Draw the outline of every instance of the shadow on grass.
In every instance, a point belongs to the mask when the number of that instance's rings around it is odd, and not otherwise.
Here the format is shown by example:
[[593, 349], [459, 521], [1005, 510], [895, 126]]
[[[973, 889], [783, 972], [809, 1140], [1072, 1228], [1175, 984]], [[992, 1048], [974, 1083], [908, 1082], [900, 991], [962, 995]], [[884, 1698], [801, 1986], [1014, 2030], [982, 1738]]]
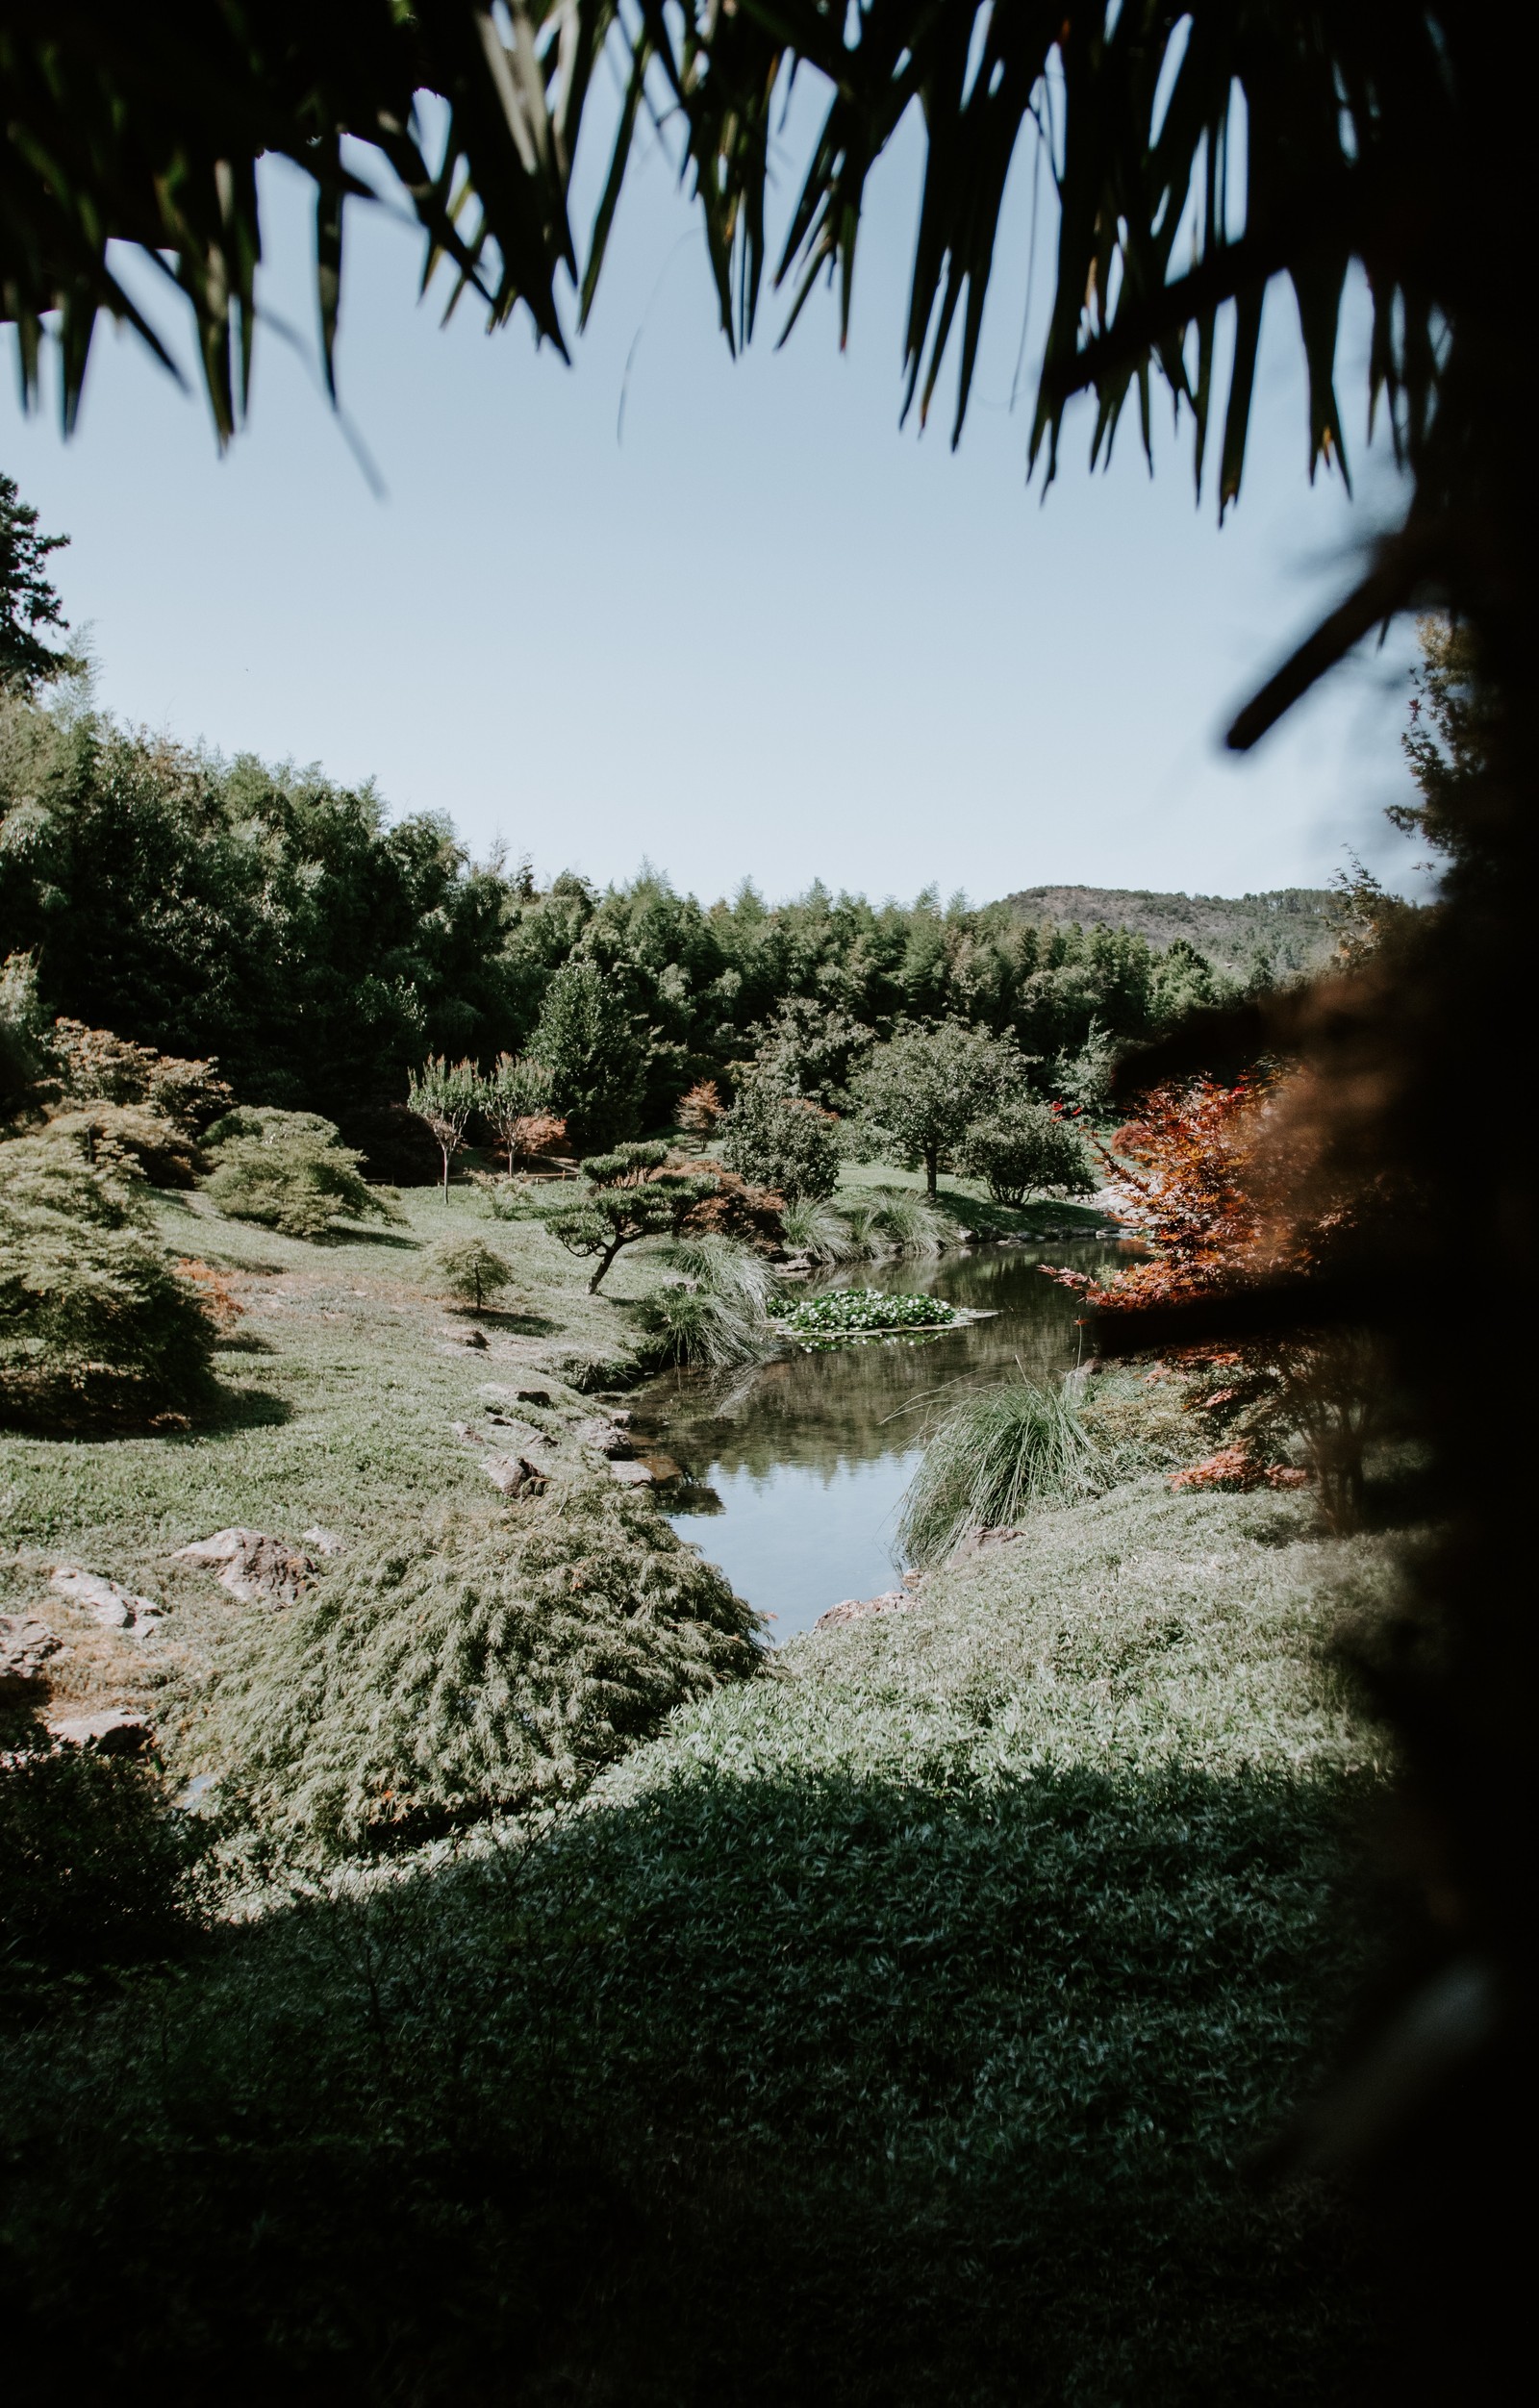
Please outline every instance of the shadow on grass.
[[366, 1245], [400, 1251], [421, 1252], [424, 1241], [373, 1224], [348, 1223], [325, 1232], [309, 1242], [318, 1247], [330, 1251], [342, 1247]]
[[1334, 2402], [1359, 2384], [1362, 2259], [1344, 2213], [1322, 2195], [1254, 2195], [1234, 2168], [1307, 2084], [1354, 1972], [1328, 1902], [1341, 1844], [1335, 1793], [1285, 1777], [1046, 1773], [987, 1788], [959, 1785], [940, 1759], [907, 1778], [691, 1778], [575, 1821], [528, 1854], [454, 1867], [371, 1895], [314, 1900], [225, 1936], [169, 1990], [21, 2049], [0, 2093], [11, 2254], [0, 2287], [9, 2341], [177, 2399], [207, 2395], [551, 2402], [941, 2404]]
[[983, 1239], [997, 1240], [1013, 1237], [1038, 1242], [1053, 1239], [1092, 1239], [1120, 1236], [1120, 1228], [1097, 1208], [1067, 1200], [1042, 1198], [1018, 1207], [997, 1203], [991, 1198], [967, 1195], [942, 1183], [935, 1199], [938, 1209]]

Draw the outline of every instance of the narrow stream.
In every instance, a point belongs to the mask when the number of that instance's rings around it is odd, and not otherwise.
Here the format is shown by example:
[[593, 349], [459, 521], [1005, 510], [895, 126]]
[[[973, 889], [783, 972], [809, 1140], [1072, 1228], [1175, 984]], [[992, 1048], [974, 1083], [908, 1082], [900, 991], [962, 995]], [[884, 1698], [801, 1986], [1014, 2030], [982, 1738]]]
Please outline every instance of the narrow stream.
[[777, 1643], [809, 1628], [829, 1606], [891, 1590], [896, 1583], [896, 1530], [899, 1502], [919, 1460], [926, 1422], [954, 1394], [1023, 1370], [1042, 1377], [1072, 1367], [1079, 1344], [1074, 1296], [1042, 1275], [1043, 1261], [1098, 1271], [1126, 1258], [1117, 1242], [1056, 1242], [1046, 1246], [984, 1245], [929, 1259], [863, 1264], [815, 1284], [929, 1293], [994, 1316], [926, 1341], [871, 1342], [824, 1353], [801, 1352], [742, 1373], [669, 1372], [633, 1395], [637, 1436], [665, 1447], [690, 1476], [672, 1525], [722, 1568], [740, 1594], [771, 1618], [770, 1637]]

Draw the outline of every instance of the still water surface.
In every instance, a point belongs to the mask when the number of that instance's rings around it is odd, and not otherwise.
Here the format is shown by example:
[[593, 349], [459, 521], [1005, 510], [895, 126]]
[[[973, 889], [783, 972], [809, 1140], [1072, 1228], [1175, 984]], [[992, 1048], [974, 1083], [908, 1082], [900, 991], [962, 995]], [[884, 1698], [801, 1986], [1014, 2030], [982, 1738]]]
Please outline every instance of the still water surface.
[[1079, 1344], [1076, 1298], [1042, 1274], [1044, 1261], [1100, 1271], [1127, 1258], [1118, 1242], [1062, 1242], [1040, 1246], [981, 1246], [934, 1258], [862, 1265], [818, 1284], [929, 1293], [994, 1316], [925, 1342], [870, 1342], [819, 1354], [799, 1352], [744, 1373], [669, 1372], [633, 1395], [637, 1435], [664, 1445], [695, 1484], [669, 1518], [680, 1535], [697, 1543], [749, 1602], [773, 1618], [769, 1636], [778, 1642], [806, 1629], [841, 1599], [870, 1597], [896, 1584], [896, 1528], [899, 1502], [920, 1458], [926, 1422], [955, 1395], [1023, 1370], [1044, 1377], [1073, 1366]]

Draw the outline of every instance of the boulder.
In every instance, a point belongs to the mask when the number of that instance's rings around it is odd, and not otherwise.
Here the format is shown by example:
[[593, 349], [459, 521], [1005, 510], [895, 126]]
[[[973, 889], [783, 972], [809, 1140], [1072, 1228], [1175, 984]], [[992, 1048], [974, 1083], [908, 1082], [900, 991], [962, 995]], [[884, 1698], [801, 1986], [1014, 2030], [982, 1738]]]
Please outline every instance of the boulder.
[[100, 1626], [124, 1630], [136, 1636], [147, 1636], [159, 1622], [163, 1609], [153, 1600], [131, 1593], [111, 1579], [64, 1563], [56, 1567], [50, 1577], [50, 1588], [89, 1614]]
[[612, 1479], [623, 1485], [634, 1487], [652, 1486], [657, 1476], [649, 1464], [638, 1461], [610, 1461], [609, 1472]]
[[490, 1382], [484, 1384], [481, 1391], [483, 1395], [512, 1402], [520, 1402], [542, 1408], [551, 1408], [552, 1398], [548, 1390], [543, 1388], [504, 1383]]
[[145, 1717], [120, 1709], [110, 1709], [47, 1724], [56, 1743], [89, 1747], [102, 1754], [132, 1755], [142, 1752], [153, 1739], [152, 1727]]
[[62, 1642], [46, 1625], [29, 1617], [0, 1615], [0, 1697], [24, 1696], [31, 1686], [41, 1678], [47, 1661], [61, 1651]]
[[340, 1535], [316, 1524], [301, 1533], [299, 1544], [313, 1555], [329, 1558], [342, 1551], [345, 1543]]
[[988, 1527], [974, 1527], [967, 1532], [952, 1550], [947, 1560], [954, 1564], [966, 1561], [978, 1554], [1014, 1542], [1028, 1535], [1022, 1528], [1002, 1525]]
[[572, 1433], [578, 1442], [612, 1458], [621, 1459], [629, 1456], [632, 1450], [629, 1439], [614, 1419], [594, 1415], [577, 1423]]
[[483, 1467], [488, 1476], [502, 1493], [512, 1496], [526, 1492], [536, 1493], [546, 1486], [551, 1473], [546, 1467], [522, 1456], [492, 1453], [485, 1458]]
[[875, 1615], [908, 1610], [912, 1603], [911, 1597], [899, 1589], [867, 1600], [844, 1600], [825, 1612], [813, 1626], [815, 1631], [837, 1627]]
[[173, 1560], [216, 1571], [221, 1586], [241, 1603], [292, 1604], [299, 1601], [317, 1567], [313, 1556], [257, 1530], [233, 1526], [177, 1550]]

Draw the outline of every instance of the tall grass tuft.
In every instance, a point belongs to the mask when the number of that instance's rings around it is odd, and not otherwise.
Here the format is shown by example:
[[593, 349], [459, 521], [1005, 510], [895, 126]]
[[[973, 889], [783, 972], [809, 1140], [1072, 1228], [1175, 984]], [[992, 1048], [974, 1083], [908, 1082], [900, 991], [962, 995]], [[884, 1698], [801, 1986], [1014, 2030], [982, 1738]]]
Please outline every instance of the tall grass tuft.
[[831, 1266], [857, 1260], [864, 1250], [845, 1213], [826, 1198], [807, 1199], [787, 1203], [782, 1214], [782, 1236], [789, 1252], [803, 1254], [820, 1263]]
[[949, 1233], [949, 1223], [921, 1194], [903, 1189], [872, 1191], [868, 1205], [870, 1230], [887, 1245], [906, 1256], [928, 1256], [942, 1252]]
[[931, 1567], [944, 1561], [971, 1530], [1011, 1526], [1034, 1508], [1083, 1502], [1111, 1485], [1109, 1463], [1062, 1391], [1022, 1377], [966, 1396], [936, 1428], [901, 1505], [898, 1543], [912, 1564]]
[[774, 1270], [762, 1255], [724, 1235], [708, 1233], [670, 1242], [661, 1254], [673, 1275], [643, 1301], [638, 1317], [658, 1342], [661, 1355], [669, 1362], [725, 1367], [762, 1361], [781, 1342], [767, 1315], [776, 1285]]

